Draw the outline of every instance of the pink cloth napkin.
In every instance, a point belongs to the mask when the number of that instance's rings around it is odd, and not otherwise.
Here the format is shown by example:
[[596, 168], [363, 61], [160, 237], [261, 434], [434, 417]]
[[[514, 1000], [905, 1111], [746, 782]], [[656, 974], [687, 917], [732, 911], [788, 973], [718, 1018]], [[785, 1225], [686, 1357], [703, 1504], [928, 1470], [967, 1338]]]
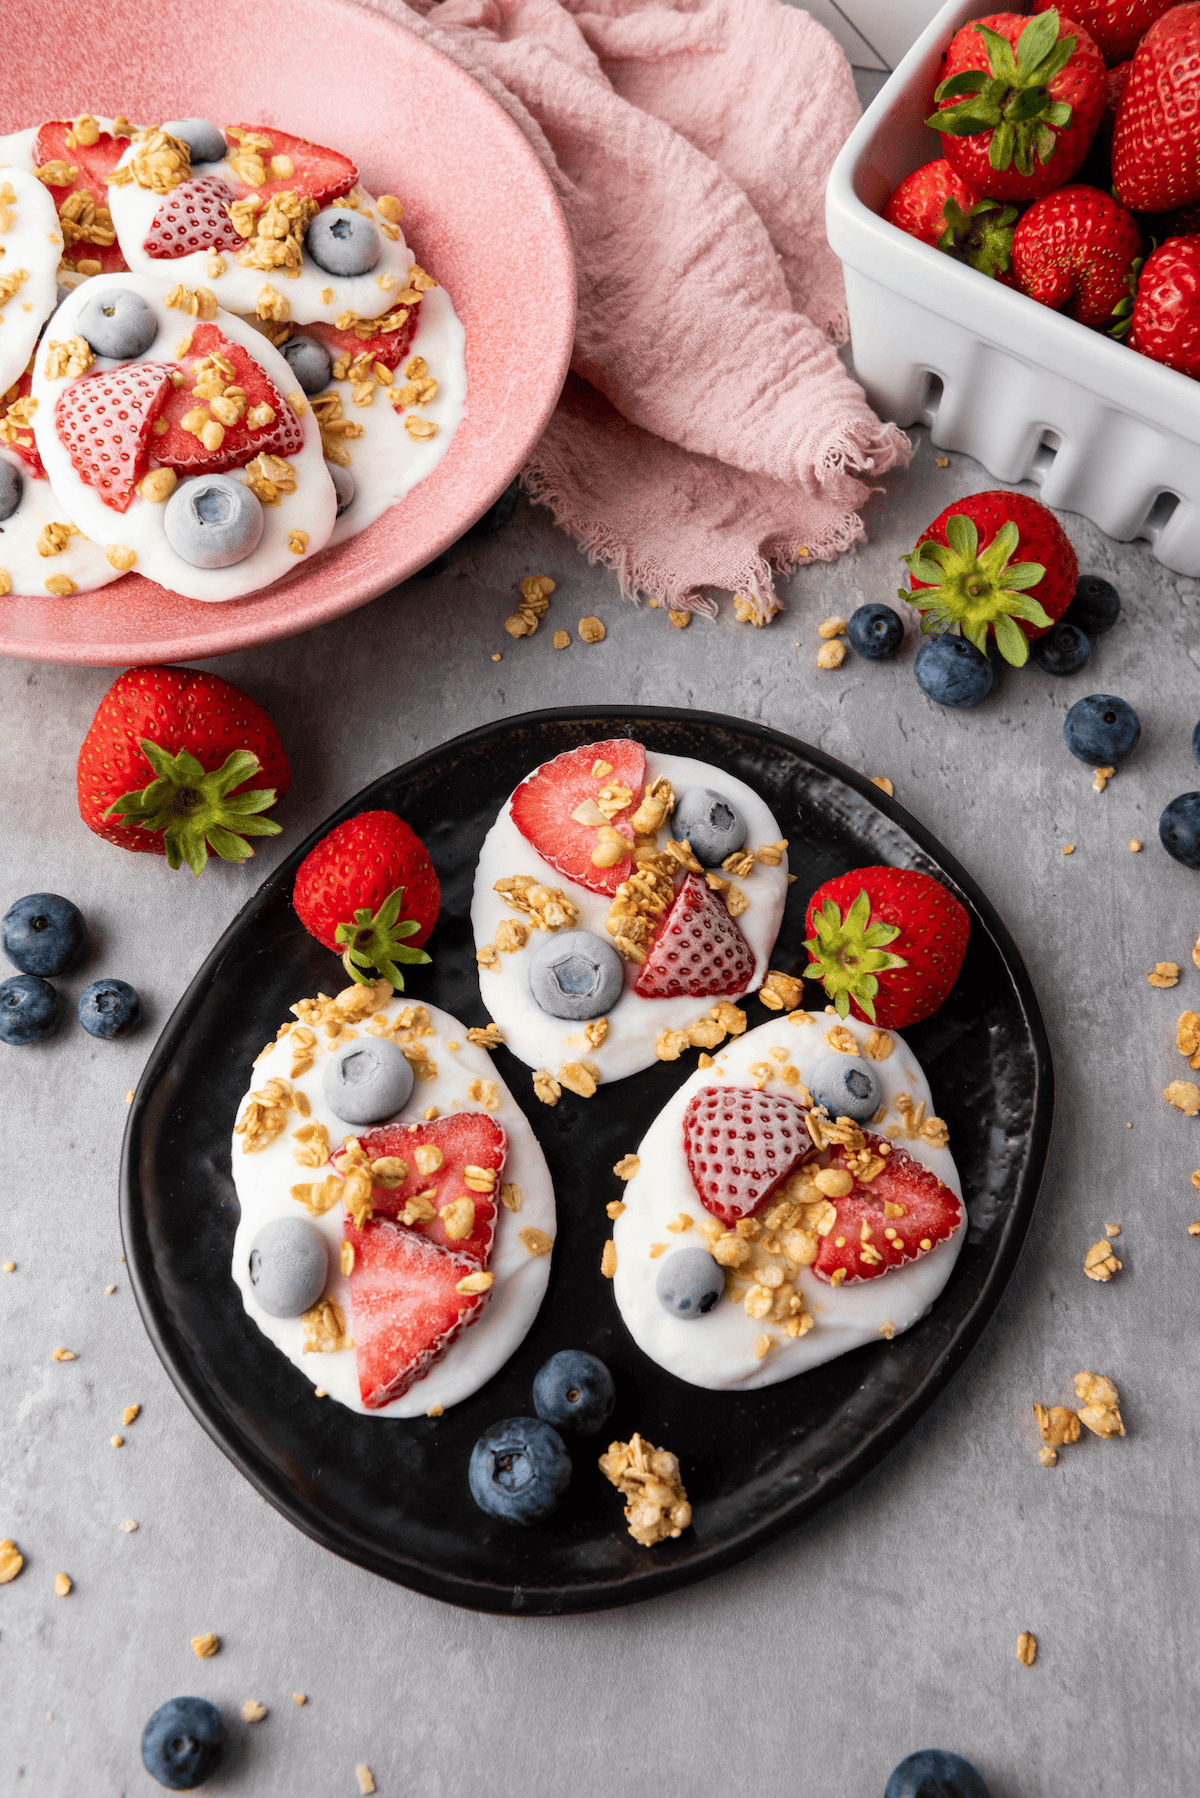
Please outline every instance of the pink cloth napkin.
[[840, 266], [824, 238], [824, 193], [829, 167], [859, 113], [848, 63], [832, 37], [805, 13], [774, 0], [439, 0], [359, 0], [434, 44], [478, 79], [520, 125], [550, 175], [566, 216], [577, 263], [579, 311], [571, 374], [548, 428], [523, 471], [523, 483], [592, 558], [615, 569], [627, 596], [651, 595], [667, 606], [713, 613], [710, 587], [749, 595], [765, 621], [779, 609], [772, 572], [788, 572], [805, 556], [830, 560], [864, 534], [858, 513], [879, 473], [910, 458], [911, 446], [896, 426], [879, 422], [836, 354], [848, 330]]

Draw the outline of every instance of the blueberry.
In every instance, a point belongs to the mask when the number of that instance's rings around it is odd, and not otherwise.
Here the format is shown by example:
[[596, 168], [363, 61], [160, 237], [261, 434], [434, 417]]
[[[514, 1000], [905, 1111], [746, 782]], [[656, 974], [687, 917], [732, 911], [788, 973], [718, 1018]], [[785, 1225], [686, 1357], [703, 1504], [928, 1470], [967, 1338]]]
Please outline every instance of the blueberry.
[[1072, 600], [1063, 616], [1068, 621], [1082, 630], [1092, 639], [1112, 629], [1120, 616], [1121, 602], [1116, 590], [1106, 579], [1092, 575], [1085, 575], [1079, 579]]
[[532, 1394], [535, 1411], [540, 1419], [559, 1430], [569, 1429], [581, 1434], [593, 1434], [601, 1429], [611, 1413], [615, 1400], [615, 1386], [607, 1366], [595, 1356], [579, 1350], [563, 1350], [554, 1355], [540, 1368], [533, 1381]]
[[217, 162], [225, 158], [227, 148], [224, 133], [216, 126], [203, 118], [186, 118], [169, 122], [161, 127], [163, 131], [187, 144], [192, 164]]
[[337, 498], [336, 516], [340, 517], [354, 501], [356, 494], [356, 481], [350, 470], [336, 463], [325, 463], [332, 481]]
[[488, 538], [497, 534], [508, 525], [514, 515], [519, 499], [519, 482], [514, 480], [471, 529], [467, 536], [474, 538]]
[[24, 483], [23, 476], [18, 465], [0, 457], [0, 521], [5, 521], [14, 514], [21, 500]]
[[910, 1754], [893, 1769], [885, 1786], [884, 1798], [989, 1798], [987, 1787], [975, 1767], [962, 1757], [950, 1751], [938, 1749], [927, 1749]]
[[177, 486], [164, 506], [163, 529], [172, 548], [185, 561], [198, 568], [216, 568], [229, 566], [245, 559], [258, 546], [264, 527], [262, 507], [254, 493], [239, 479], [226, 473], [192, 478]]
[[549, 1516], [570, 1480], [572, 1466], [563, 1441], [555, 1429], [537, 1417], [515, 1417], [493, 1424], [476, 1443], [470, 1458], [468, 1477], [472, 1496], [481, 1510], [508, 1523], [527, 1525]]
[[399, 1048], [384, 1038], [363, 1037], [357, 1040], [345, 1051], [327, 1063], [323, 1081], [324, 1100], [340, 1120], [355, 1125], [369, 1125], [383, 1122], [399, 1113], [408, 1101], [414, 1085], [413, 1069]]
[[815, 1105], [826, 1107], [832, 1118], [845, 1116], [859, 1123], [867, 1122], [878, 1110], [882, 1096], [878, 1077], [867, 1061], [856, 1056], [834, 1053], [822, 1059], [809, 1076], [807, 1083]]
[[1191, 741], [1192, 752], [1195, 759], [1200, 763], [1200, 723], [1197, 723], [1193, 731]]
[[[1200, 792], [1191, 792], [1180, 795], [1171, 801], [1161, 814], [1159, 825], [1159, 836], [1163, 846], [1173, 858], [1192, 868], [1200, 868]], [[0, 987], [0, 995], [5, 988]]]
[[693, 787], [680, 792], [671, 821], [671, 832], [676, 839], [689, 841], [695, 858], [707, 868], [717, 868], [725, 858], [743, 845], [746, 839], [746, 823], [727, 797], [718, 791], [709, 788]]
[[82, 913], [70, 900], [53, 893], [37, 893], [23, 897], [12, 906], [0, 922], [0, 941], [7, 957], [21, 972], [49, 977], [67, 972], [81, 961], [87, 949], [87, 929]]
[[870, 603], [857, 608], [849, 620], [846, 631], [847, 640], [858, 655], [867, 659], [889, 659], [895, 656], [902, 645], [904, 634], [903, 621], [893, 608], [883, 603]]
[[312, 336], [297, 335], [288, 339], [281, 347], [281, 352], [291, 368], [302, 391], [310, 397], [321, 393], [328, 384], [331, 377], [332, 360], [324, 344]]
[[56, 1030], [60, 1020], [60, 1000], [56, 989], [45, 980], [33, 974], [20, 974], [0, 982], [0, 1040], [13, 1046], [22, 1046], [49, 1038]]
[[77, 331], [88, 343], [97, 356], [126, 361], [144, 355], [154, 341], [160, 328], [158, 316], [140, 293], [128, 288], [110, 287], [83, 306], [78, 316]]
[[613, 946], [587, 931], [573, 931], [551, 934], [535, 948], [529, 959], [528, 975], [531, 994], [541, 1010], [553, 1017], [575, 1021], [601, 1017], [619, 1000], [624, 986], [623, 962]]
[[1063, 728], [1064, 739], [1069, 752], [1078, 759], [1092, 766], [1106, 765], [1121, 766], [1136, 749], [1140, 736], [1140, 721], [1136, 712], [1127, 702], [1113, 695], [1093, 694], [1079, 700], [1068, 711]]
[[328, 1275], [328, 1259], [325, 1238], [315, 1226], [302, 1217], [279, 1217], [264, 1225], [253, 1238], [248, 1261], [249, 1279], [255, 1298], [265, 1312], [274, 1317], [297, 1317], [315, 1304], [325, 1287]]
[[696, 1247], [678, 1249], [665, 1257], [660, 1266], [655, 1285], [656, 1298], [669, 1315], [682, 1321], [692, 1321], [710, 1312], [724, 1293], [724, 1272], [707, 1250]]
[[990, 693], [994, 678], [991, 662], [964, 637], [947, 633], [926, 639], [919, 648], [914, 663], [914, 674], [920, 688], [929, 698], [946, 707], [965, 708], [978, 704]]
[[160, 1706], [149, 1719], [142, 1736], [142, 1760], [147, 1771], [165, 1788], [175, 1791], [189, 1791], [204, 1783], [219, 1767], [225, 1742], [225, 1732], [220, 1712], [207, 1700], [196, 1697], [178, 1697]]
[[362, 214], [349, 208], [329, 207], [318, 213], [308, 226], [306, 241], [308, 252], [320, 268], [336, 276], [355, 276], [367, 273], [377, 265], [382, 252], [380, 235], [374, 223]]
[[85, 1030], [94, 1037], [111, 1038], [131, 1033], [142, 1020], [142, 1007], [139, 994], [129, 983], [115, 978], [102, 978], [85, 989], [78, 1000], [78, 1017]]
[[1044, 672], [1057, 676], [1069, 676], [1081, 670], [1089, 660], [1091, 649], [1090, 639], [1077, 624], [1061, 620], [1052, 629], [1031, 643], [1030, 652], [1032, 658]]

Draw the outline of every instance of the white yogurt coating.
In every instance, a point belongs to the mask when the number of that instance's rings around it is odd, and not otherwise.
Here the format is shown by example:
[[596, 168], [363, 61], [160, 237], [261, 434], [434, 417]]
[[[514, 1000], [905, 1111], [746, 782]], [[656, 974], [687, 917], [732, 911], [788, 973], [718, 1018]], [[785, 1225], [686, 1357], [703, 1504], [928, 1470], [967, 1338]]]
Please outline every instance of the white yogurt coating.
[[[466, 1029], [448, 1014], [426, 1004], [434, 1035], [420, 1040], [438, 1070], [434, 1080], [418, 1078], [408, 1105], [390, 1122], [420, 1122], [426, 1107], [437, 1106], [441, 1115], [484, 1109], [466, 1095], [476, 1078], [498, 1083], [497, 1107], [487, 1114], [507, 1132], [508, 1153], [500, 1182], [518, 1184], [524, 1197], [520, 1212], [512, 1213], [498, 1203], [495, 1235], [488, 1268], [496, 1277], [489, 1298], [438, 1362], [402, 1396], [381, 1409], [369, 1410], [360, 1401], [354, 1350], [303, 1353], [304, 1332], [300, 1320], [270, 1317], [255, 1300], [248, 1275], [249, 1249], [259, 1230], [273, 1218], [309, 1216], [290, 1196], [291, 1185], [322, 1179], [331, 1170], [299, 1168], [291, 1155], [291, 1132], [304, 1121], [291, 1113], [287, 1128], [261, 1151], [245, 1154], [240, 1135], [232, 1138], [232, 1170], [241, 1212], [234, 1244], [232, 1272], [250, 1318], [313, 1384], [350, 1409], [378, 1419], [423, 1417], [434, 1404], [448, 1408], [470, 1396], [507, 1362], [531, 1327], [547, 1287], [552, 1255], [531, 1256], [519, 1235], [529, 1225], [553, 1237], [556, 1231], [554, 1191], [546, 1162], [528, 1121], [499, 1077], [487, 1051], [467, 1042]], [[339, 1120], [324, 1101], [323, 1080], [329, 1057], [320, 1030], [313, 1069], [291, 1081], [311, 1102], [313, 1120], [326, 1126], [333, 1151], [349, 1136], [366, 1132]], [[347, 1334], [354, 1335], [349, 1283], [338, 1271], [344, 1209], [340, 1204], [312, 1222], [327, 1239], [331, 1277], [325, 1292], [345, 1313]], [[274, 1076], [290, 1079], [293, 1049], [286, 1036], [254, 1065], [249, 1093]], [[400, 994], [381, 1008], [391, 1020], [410, 1000]]]
[[91, 591], [119, 578], [119, 572], [110, 565], [100, 547], [81, 534], [72, 535], [61, 553], [42, 558], [36, 545], [46, 524], [70, 522], [47, 480], [36, 478], [27, 464], [1, 443], [0, 459], [18, 468], [23, 480], [22, 496], [14, 514], [0, 521], [0, 572], [8, 577], [10, 594], [40, 597], [48, 591], [46, 581], [59, 575], [72, 580], [77, 591]]
[[[656, 1039], [663, 1029], [685, 1029], [717, 1003], [717, 998], [644, 999], [632, 989], [640, 968], [626, 965], [624, 993], [607, 1013], [608, 1035], [597, 1049], [586, 1044], [581, 1023], [551, 1017], [541, 1010], [530, 994], [527, 969], [531, 956], [547, 939], [545, 932], [532, 930], [524, 949], [499, 955], [499, 966], [480, 969], [481, 995], [489, 1013], [504, 1034], [505, 1045], [531, 1068], [557, 1069], [564, 1061], [585, 1060], [598, 1068], [601, 1082], [617, 1081], [654, 1064]], [[576, 927], [611, 943], [604, 926], [612, 898], [592, 892], [553, 869], [534, 849], [512, 820], [509, 800], [482, 845], [475, 878], [471, 914], [475, 945], [490, 944], [502, 919], [520, 918], [493, 889], [497, 879], [529, 873], [547, 885], [560, 888], [580, 912]], [[647, 752], [646, 784], [666, 776], [677, 794], [692, 786], [710, 787], [728, 797], [747, 824], [746, 848], [780, 841], [783, 832], [767, 806], [752, 789], [722, 769], [695, 759]], [[783, 915], [788, 886], [786, 853], [777, 867], [758, 864], [746, 879], [733, 881], [752, 901], [736, 920], [755, 958], [754, 973], [746, 991], [755, 990], [764, 979]], [[669, 818], [658, 838], [661, 844], [672, 834]]]
[[[0, 136], [0, 168], [31, 172], [37, 165], [36, 147], [40, 126], [34, 126]], [[104, 131], [111, 128], [111, 120], [98, 121]]]
[[[832, 1287], [804, 1266], [796, 1279], [816, 1326], [802, 1338], [787, 1338], [780, 1325], [753, 1318], [724, 1296], [705, 1317], [684, 1321], [668, 1315], [656, 1297], [655, 1284], [665, 1256], [650, 1258], [652, 1244], [667, 1243], [667, 1255], [679, 1247], [706, 1246], [694, 1226], [710, 1219], [692, 1183], [683, 1146], [683, 1115], [694, 1093], [707, 1086], [753, 1086], [750, 1065], [768, 1062], [770, 1047], [783, 1047], [803, 1082], [831, 1051], [825, 1035], [836, 1019], [824, 1013], [796, 1026], [783, 1013], [718, 1050], [714, 1067], [697, 1070], [665, 1105], [637, 1148], [641, 1166], [622, 1192], [626, 1207], [612, 1231], [617, 1259], [613, 1290], [623, 1319], [640, 1349], [659, 1365], [690, 1384], [713, 1389], [751, 1390], [783, 1381], [866, 1343], [883, 1341], [884, 1324], [899, 1334], [923, 1318], [945, 1285], [965, 1239], [966, 1217], [954, 1235], [917, 1260], [869, 1280]], [[902, 1037], [891, 1031], [895, 1047], [887, 1060], [871, 1063], [889, 1109], [885, 1119], [864, 1127], [880, 1135], [899, 1122], [893, 1103], [902, 1091], [934, 1110], [928, 1082]], [[951, 1151], [901, 1137], [896, 1144], [963, 1198]], [[850, 1018], [845, 1021], [864, 1049], [873, 1027]], [[677, 1235], [666, 1230], [683, 1212], [694, 1220], [693, 1228]], [[755, 1358], [755, 1343], [766, 1332], [773, 1344], [764, 1360]], [[772, 1078], [763, 1090], [795, 1098], [795, 1092]]]
[[8, 299], [0, 299], [0, 394], [13, 384], [25, 370], [42, 324], [56, 305], [56, 272], [62, 251], [63, 241], [54, 202], [47, 188], [34, 176], [17, 167], [0, 168], [0, 189], [11, 188], [15, 199], [5, 203], [0, 211], [0, 282], [24, 269], [24, 279]]
[[[250, 555], [229, 567], [206, 569], [188, 563], [171, 548], [162, 526], [164, 507], [136, 493], [124, 514], [105, 504], [98, 491], [81, 480], [55, 428], [55, 406], [70, 377], [48, 375], [45, 344], [75, 336], [81, 311], [107, 289], [130, 288], [142, 295], [162, 320], [158, 334], [139, 361], [174, 361], [176, 346], [201, 323], [187, 312], [162, 304], [172, 283], [149, 276], [123, 272], [91, 277], [70, 292], [49, 321], [35, 361], [32, 392], [38, 403], [34, 419], [34, 437], [52, 487], [73, 522], [100, 546], [124, 545], [136, 552], [136, 571], [185, 596], [204, 601], [226, 601], [256, 590], [291, 573], [317, 553], [330, 537], [336, 512], [336, 496], [325, 462], [319, 427], [285, 360], [258, 331], [219, 307], [213, 324], [248, 351], [297, 411], [304, 440], [302, 449], [289, 457], [297, 488], [263, 510], [264, 527], [261, 541]], [[306, 553], [300, 557], [287, 547], [290, 530], [308, 533]], [[88, 371], [117, 369], [128, 364], [98, 356]], [[180, 484], [192, 477], [181, 471]], [[236, 478], [238, 469], [225, 470]]]

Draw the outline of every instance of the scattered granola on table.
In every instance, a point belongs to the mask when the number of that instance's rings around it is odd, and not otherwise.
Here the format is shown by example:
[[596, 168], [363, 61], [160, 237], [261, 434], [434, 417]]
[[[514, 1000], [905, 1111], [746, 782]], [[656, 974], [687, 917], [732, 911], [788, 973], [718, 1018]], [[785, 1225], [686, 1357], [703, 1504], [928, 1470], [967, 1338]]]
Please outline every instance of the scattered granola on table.
[[1079, 1420], [1094, 1434], [1102, 1438], [1125, 1435], [1125, 1428], [1120, 1415], [1117, 1389], [1110, 1379], [1085, 1371], [1077, 1375], [1074, 1382], [1077, 1396], [1082, 1403], [1078, 1413]]
[[606, 1454], [599, 1458], [599, 1468], [627, 1500], [624, 1513], [630, 1533], [639, 1544], [649, 1547], [665, 1539], [678, 1537], [690, 1524], [692, 1515], [680, 1474], [678, 1460], [669, 1450], [655, 1448], [635, 1433], [628, 1443], [614, 1440]]

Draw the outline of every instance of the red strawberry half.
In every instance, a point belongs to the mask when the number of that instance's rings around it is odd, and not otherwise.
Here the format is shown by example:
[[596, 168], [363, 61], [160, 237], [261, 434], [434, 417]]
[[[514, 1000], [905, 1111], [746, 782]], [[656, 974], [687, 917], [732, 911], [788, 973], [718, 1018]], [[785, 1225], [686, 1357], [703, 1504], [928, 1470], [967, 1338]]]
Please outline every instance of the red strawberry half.
[[1126, 205], [1138, 211], [1165, 212], [1200, 199], [1200, 134], [1197, 130], [1197, 110], [1200, 105], [1200, 3], [1175, 6], [1149, 28], [1138, 45], [1120, 103], [1114, 128], [1112, 163], [1115, 192]]
[[683, 1145], [692, 1181], [704, 1208], [732, 1229], [738, 1219], [754, 1212], [780, 1185], [813, 1148], [802, 1107], [792, 1099], [747, 1088], [720, 1086], [703, 1088], [690, 1100], [683, 1118]]
[[[645, 750], [631, 739], [609, 739], [567, 752], [542, 766], [515, 790], [511, 803], [511, 817], [522, 834], [552, 867], [592, 891], [611, 895], [632, 870], [633, 831], [630, 819], [640, 802], [645, 784]], [[628, 841], [630, 854], [612, 866], [600, 867], [592, 860], [601, 829], [607, 820]], [[630, 800], [608, 820], [597, 808], [604, 789], [618, 784], [629, 790]], [[598, 822], [582, 822], [574, 815], [578, 811]]]
[[234, 188], [218, 176], [208, 175], [183, 181], [167, 194], [158, 208], [142, 247], [151, 258], [169, 260], [203, 250], [241, 250], [244, 241], [234, 226], [227, 209], [237, 198]]
[[303, 861], [296, 877], [292, 902], [305, 928], [322, 944], [341, 956], [347, 972], [355, 981], [365, 984], [372, 966], [400, 991], [404, 981], [398, 965], [430, 960], [422, 949], [436, 922], [440, 908], [440, 886], [427, 850], [409, 826], [392, 811], [364, 812], [334, 828]]
[[901, 558], [910, 571], [911, 591], [898, 594], [920, 612], [922, 634], [958, 631], [984, 654], [991, 635], [1006, 661], [1019, 667], [1028, 660], [1028, 641], [1051, 627], [1072, 600], [1078, 577], [1078, 559], [1055, 515], [1037, 501], [1016, 491], [988, 490], [950, 503], [925, 531], [914, 552]]
[[[411, 1168], [408, 1178], [396, 1189], [374, 1188], [371, 1196], [374, 1214], [395, 1217], [402, 1213], [408, 1200], [419, 1193], [428, 1196], [439, 1215], [432, 1219], [416, 1221], [407, 1227], [482, 1268], [488, 1263], [495, 1232], [501, 1175], [507, 1155], [507, 1138], [503, 1128], [484, 1113], [461, 1112], [414, 1125], [394, 1125], [362, 1132], [358, 1138], [363, 1152], [372, 1160], [395, 1156]], [[449, 1239], [441, 1212], [465, 1196], [474, 1205], [474, 1227], [469, 1237]], [[467, 1167], [483, 1169], [495, 1174], [495, 1183], [490, 1194], [471, 1189], [466, 1180]], [[443, 1157], [442, 1165], [430, 1173], [420, 1173], [415, 1152], [421, 1147], [436, 1149]]]
[[1142, 238], [1132, 215], [1111, 196], [1088, 186], [1072, 185], [1055, 190], [1029, 208], [1015, 229], [1012, 249], [1013, 271], [1020, 290], [1041, 304], [1061, 311], [1092, 329], [1105, 330], [1113, 325], [1119, 307], [1128, 308]]
[[[276, 192], [289, 191], [312, 197], [320, 209], [350, 191], [358, 179], [358, 169], [351, 160], [338, 152], [272, 127], [241, 125], [238, 131], [269, 139], [271, 148], [260, 151], [267, 173], [265, 182], [257, 186], [238, 182], [241, 195], [253, 194], [266, 203]], [[274, 158], [286, 159], [292, 165], [290, 170], [273, 175], [269, 166]], [[237, 152], [237, 141], [228, 127], [225, 134], [231, 141], [231, 155]]]
[[152, 438], [152, 426], [163, 410], [168, 395], [174, 392], [171, 381], [172, 365], [158, 362], [134, 362], [80, 376], [61, 391], [55, 406], [55, 428], [81, 480], [95, 489], [104, 503], [121, 514], [129, 509], [137, 483], [148, 471], [151, 441], [157, 450], [160, 440]]
[[[46, 185], [61, 217], [66, 202], [76, 193], [89, 195], [96, 212], [107, 215], [109, 208], [107, 178], [128, 146], [128, 138], [116, 138], [102, 131], [94, 144], [68, 143], [68, 136], [74, 136], [74, 120], [53, 120], [40, 126], [34, 151], [37, 168], [58, 162], [76, 170], [74, 178], [65, 186]], [[64, 233], [63, 259], [75, 266], [80, 260], [98, 261], [102, 273], [124, 272], [128, 266], [108, 222], [83, 218], [72, 222]], [[108, 244], [89, 241], [94, 226], [96, 235], [112, 237]], [[73, 236], [74, 230], [82, 230], [82, 236]]]
[[699, 997], [733, 997], [745, 992], [754, 974], [754, 956], [738, 924], [730, 915], [718, 893], [709, 888], [702, 875], [689, 874], [680, 887], [635, 982], [635, 990], [642, 998]]
[[362, 338], [352, 329], [339, 330], [335, 326], [320, 322], [305, 324], [302, 333], [320, 339], [334, 359], [345, 353], [353, 357], [366, 353], [393, 371], [398, 368], [410, 346], [419, 321], [420, 301], [409, 310], [407, 321], [394, 331], [381, 332]]
[[887, 1028], [902, 1029], [932, 1014], [947, 998], [961, 967], [969, 938], [970, 922], [965, 908], [940, 882], [918, 870], [871, 865], [824, 882], [811, 897], [805, 916], [810, 939], [804, 944], [813, 958], [804, 976], [821, 980], [840, 1017], [852, 1014]]
[[[812, 1272], [828, 1284], [840, 1268], [846, 1285], [871, 1279], [918, 1259], [951, 1236], [963, 1221], [963, 1208], [958, 1196], [921, 1162], [868, 1132], [864, 1132], [866, 1147], [876, 1154], [885, 1153], [885, 1166], [868, 1185], [855, 1178], [851, 1193], [831, 1200], [837, 1215], [835, 1224], [820, 1240]], [[846, 1168], [846, 1150], [838, 1146], [829, 1158], [830, 1166]]]
[[357, 1372], [362, 1403], [376, 1410], [399, 1397], [430, 1370], [467, 1326], [479, 1316], [489, 1294], [457, 1292], [459, 1282], [478, 1271], [476, 1264], [465, 1256], [447, 1251], [407, 1228], [385, 1219], [369, 1219], [361, 1232], [348, 1217], [342, 1231], [355, 1256], [349, 1282]]
[[[273, 381], [245, 348], [229, 339], [215, 324], [205, 321], [192, 327], [190, 346], [176, 366], [184, 368], [185, 382], [172, 388], [161, 411], [169, 426], [164, 436], [154, 436], [151, 445], [155, 461], [186, 474], [212, 474], [231, 467], [242, 467], [262, 451], [289, 458], [303, 447], [303, 430], [294, 412]], [[223, 384], [243, 389], [246, 409], [234, 424], [221, 423], [222, 441], [210, 451], [193, 431], [183, 428], [181, 420], [194, 411], [211, 416], [208, 400], [196, 397], [195, 386], [213, 376], [215, 355], [226, 365], [216, 371]], [[269, 406], [272, 417], [265, 423], [253, 425], [248, 422], [256, 406]]]
[[[44, 480], [48, 478], [36, 446], [32, 425], [23, 422], [19, 419], [12, 421], [13, 435], [4, 439], [6, 446], [16, 454], [28, 465], [35, 477]], [[29, 363], [17, 380], [0, 397], [0, 426], [9, 421], [10, 409], [20, 401], [29, 399], [32, 385], [33, 356]]]

